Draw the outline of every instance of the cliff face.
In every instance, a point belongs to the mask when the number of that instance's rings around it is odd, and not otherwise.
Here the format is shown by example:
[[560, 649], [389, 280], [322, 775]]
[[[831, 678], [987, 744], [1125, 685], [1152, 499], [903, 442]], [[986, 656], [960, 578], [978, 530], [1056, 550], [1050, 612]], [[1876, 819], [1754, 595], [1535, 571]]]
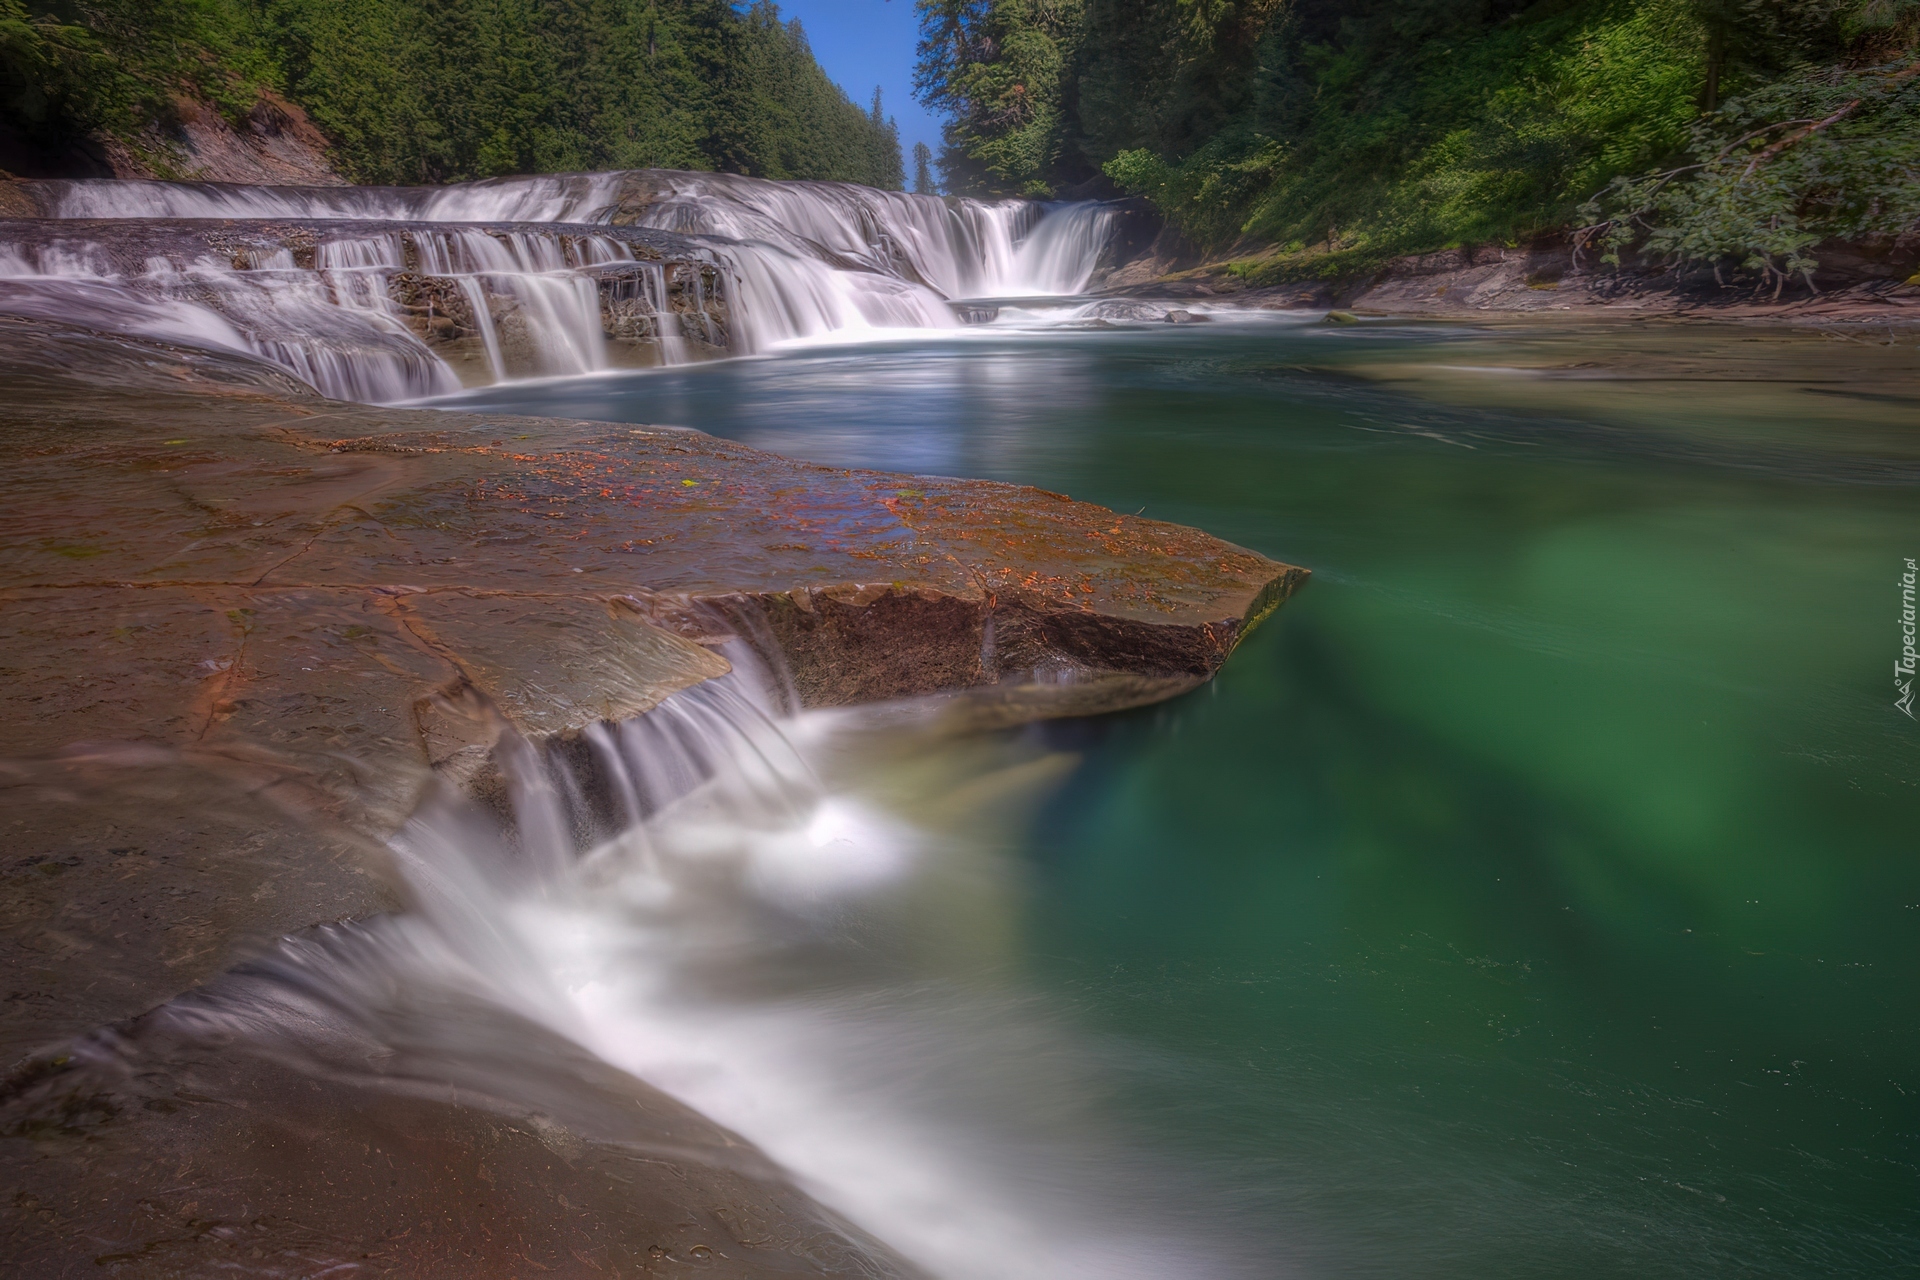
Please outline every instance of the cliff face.
[[147, 125], [135, 139], [137, 146], [110, 137], [101, 144], [110, 177], [130, 179], [165, 179], [271, 185], [335, 186], [348, 184], [333, 168], [328, 141], [298, 105], [264, 89], [243, 122], [237, 128], [207, 102], [187, 96], [175, 97], [171, 123]]
[[[340, 186], [349, 184], [336, 170], [329, 142], [301, 107], [263, 88], [244, 118], [235, 124], [205, 99], [185, 90], [174, 94], [163, 111], [124, 135], [102, 130], [51, 149], [0, 120], [0, 169], [21, 177], [153, 179], [272, 185]], [[0, 215], [9, 212], [4, 198], [0, 198]]]

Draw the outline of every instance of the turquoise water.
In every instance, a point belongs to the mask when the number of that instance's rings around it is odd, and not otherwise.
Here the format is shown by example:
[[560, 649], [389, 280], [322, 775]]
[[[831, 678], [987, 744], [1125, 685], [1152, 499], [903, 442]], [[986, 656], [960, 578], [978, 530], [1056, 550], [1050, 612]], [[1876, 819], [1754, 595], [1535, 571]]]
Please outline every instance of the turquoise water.
[[1276, 322], [1173, 330], [968, 335], [477, 393], [463, 407], [690, 426], [825, 464], [1011, 479], [1207, 530], [1314, 571], [1315, 578], [1204, 690], [1156, 709], [1026, 730], [1022, 743], [1078, 757], [1065, 782], [1008, 837], [1022, 876], [1011, 962], [1100, 1059], [1101, 1109], [1124, 1126], [1168, 1200], [1194, 1206], [1257, 1274], [1402, 1277], [1898, 1276], [1920, 1267], [1920, 727], [1894, 709], [1900, 574], [1920, 544], [1920, 383], [1913, 345], [1736, 329], [1298, 325]]

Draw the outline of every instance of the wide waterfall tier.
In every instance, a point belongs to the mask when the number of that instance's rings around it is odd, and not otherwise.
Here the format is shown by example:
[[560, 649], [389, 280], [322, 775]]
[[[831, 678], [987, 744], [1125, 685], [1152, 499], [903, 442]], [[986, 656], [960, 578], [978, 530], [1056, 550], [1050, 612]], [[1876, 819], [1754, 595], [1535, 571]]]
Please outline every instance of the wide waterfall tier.
[[437, 223], [104, 220], [0, 223], [0, 310], [253, 355], [270, 360], [332, 397], [376, 403], [419, 398], [503, 380], [675, 363], [730, 349], [720, 270], [710, 255], [677, 239], [633, 228]]
[[726, 354], [738, 347], [730, 330], [722, 266], [709, 250], [678, 237], [635, 227], [547, 224], [298, 220], [115, 219], [0, 222], [0, 311], [254, 355], [279, 365], [329, 396], [378, 404], [421, 398], [516, 378], [563, 376], [674, 363]]
[[952, 305], [959, 299], [1072, 295], [1087, 289], [1104, 267], [1114, 215], [1111, 205], [949, 200], [833, 183], [782, 183], [727, 175], [640, 171], [493, 180], [438, 188], [312, 188], [118, 181], [13, 183], [43, 217], [0, 222], [0, 310], [252, 354], [274, 362], [333, 397], [391, 403], [514, 378], [572, 375], [763, 351], [785, 342], [953, 327], [981, 312]]

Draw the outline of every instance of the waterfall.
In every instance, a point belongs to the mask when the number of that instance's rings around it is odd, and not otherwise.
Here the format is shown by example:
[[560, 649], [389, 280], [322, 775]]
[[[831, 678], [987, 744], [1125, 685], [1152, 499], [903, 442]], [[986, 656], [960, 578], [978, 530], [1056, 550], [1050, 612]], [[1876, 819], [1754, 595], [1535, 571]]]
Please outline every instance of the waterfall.
[[249, 354], [273, 362], [332, 397], [375, 402], [399, 402], [515, 378], [569, 376], [725, 354], [750, 355], [798, 340], [852, 340], [881, 333], [958, 327], [955, 300], [1073, 295], [1088, 288], [1108, 239], [1113, 213], [1103, 205], [935, 198], [827, 182], [775, 182], [731, 175], [644, 171], [496, 179], [436, 188], [304, 188], [134, 181], [65, 181], [27, 184], [49, 218], [0, 222], [0, 310]]
[[[379, 1041], [406, 1045], [412, 1077], [429, 1080], [436, 1069], [480, 1095], [512, 1100], [549, 1069], [515, 1029], [527, 1020], [664, 1091], [755, 1145], [814, 1197], [944, 1280], [1027, 1280], [1217, 1274], [1206, 1241], [1171, 1239], [1157, 1188], [1142, 1198], [1102, 1170], [1140, 1167], [1137, 1152], [1121, 1158], [1109, 1133], [1077, 1119], [1082, 1101], [1101, 1087], [1096, 1056], [1026, 991], [996, 979], [1018, 879], [980, 813], [945, 829], [901, 801], [922, 792], [938, 807], [973, 787], [982, 804], [1015, 808], [1064, 776], [1064, 758], [981, 756], [977, 744], [949, 756], [914, 706], [796, 714], [739, 641], [727, 646], [734, 672], [677, 694], [636, 719], [592, 726], [576, 744], [542, 747], [508, 733], [495, 748], [512, 818], [436, 783], [390, 844], [412, 906], [407, 913], [290, 937], [197, 1012], [231, 1035], [273, 1036], [339, 1018]], [[875, 758], [902, 766], [902, 776], [874, 786]], [[421, 1009], [465, 1008], [457, 1021], [421, 1015]]]
[[49, 181], [36, 184], [51, 217], [65, 219], [275, 219], [374, 221], [589, 223], [608, 221], [613, 213], [622, 174], [602, 173], [490, 179], [437, 187], [261, 187], [235, 184], [130, 180]]
[[286, 249], [261, 255], [245, 269], [236, 269], [229, 259], [205, 252], [155, 253], [136, 263], [119, 262], [105, 250], [113, 238], [110, 230], [88, 228], [28, 243], [0, 244], [0, 311], [252, 355], [276, 364], [326, 394], [349, 400], [389, 402], [458, 390], [459, 379], [407, 329], [385, 288], [386, 264], [320, 256], [314, 269], [299, 269]]
[[1031, 201], [986, 202], [964, 198], [939, 198], [830, 182], [772, 183], [729, 174], [662, 174], [655, 197], [639, 218], [643, 226], [752, 244], [778, 246], [792, 254], [901, 279], [929, 288], [944, 299], [1078, 294], [1088, 285], [1111, 223], [1111, 209], [1097, 204], [1050, 205]]

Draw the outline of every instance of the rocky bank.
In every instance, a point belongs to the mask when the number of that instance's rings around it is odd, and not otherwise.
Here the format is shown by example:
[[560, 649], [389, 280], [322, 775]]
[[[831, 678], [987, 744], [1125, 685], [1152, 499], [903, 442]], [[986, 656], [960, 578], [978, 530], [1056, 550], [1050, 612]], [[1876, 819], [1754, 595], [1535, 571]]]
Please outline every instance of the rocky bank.
[[1210, 260], [1168, 233], [1147, 244], [1110, 280], [1109, 291], [1177, 299], [1220, 299], [1234, 304], [1276, 309], [1342, 309], [1356, 314], [1447, 317], [1558, 314], [1591, 317], [1665, 317], [1909, 325], [1920, 320], [1920, 226], [1899, 237], [1872, 243], [1819, 245], [1813, 249], [1821, 264], [1811, 281], [1799, 280], [1779, 289], [1736, 278], [1720, 279], [1711, 270], [1671, 271], [1654, 264], [1602, 265], [1596, 251], [1579, 252], [1563, 237], [1550, 237], [1531, 245], [1476, 245], [1404, 257], [1358, 275], [1280, 284], [1258, 284], [1257, 259]]
[[394, 1089], [407, 1067], [387, 1049], [369, 1078], [350, 1031], [324, 1028], [272, 1054], [209, 1036], [204, 1015], [235, 962], [274, 937], [399, 907], [379, 847], [434, 777], [485, 791], [501, 726], [561, 747], [591, 724], [643, 714], [663, 698], [729, 670], [720, 646], [741, 641], [788, 678], [792, 697], [806, 707], [941, 696], [957, 729], [1140, 705], [1200, 684], [1307, 575], [1199, 532], [1012, 485], [815, 467], [680, 429], [383, 408], [327, 401], [266, 364], [34, 320], [0, 319], [0, 419], [11, 454], [0, 507], [5, 835], [0, 874], [0, 1050], [16, 1066], [1, 1103], [7, 1253], [30, 1274], [197, 1274], [258, 1247], [275, 1256], [376, 1259], [384, 1275], [506, 1275], [521, 1262], [584, 1274], [569, 1249], [643, 1272], [675, 1260], [734, 1274], [905, 1274], [903, 1266], [792, 1189], [738, 1140], [635, 1082], [585, 1060], [538, 1116], [443, 1086]]

